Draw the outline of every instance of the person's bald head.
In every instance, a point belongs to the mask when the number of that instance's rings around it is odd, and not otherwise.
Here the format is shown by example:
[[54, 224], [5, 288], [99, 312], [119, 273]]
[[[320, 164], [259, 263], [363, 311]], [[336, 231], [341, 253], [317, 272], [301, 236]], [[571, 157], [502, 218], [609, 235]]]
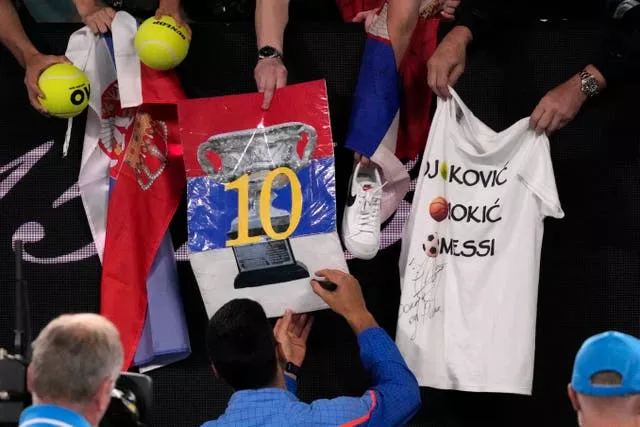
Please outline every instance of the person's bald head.
[[[640, 427], [640, 393], [617, 396], [593, 396], [576, 392], [571, 384], [569, 384], [569, 396], [573, 406], [578, 415], [579, 425], [583, 427], [607, 427], [611, 426], [624, 427]], [[622, 382], [621, 376], [615, 372], [604, 372], [593, 375], [592, 379], [592, 384], [602, 386], [619, 386]]]
[[568, 387], [569, 397], [578, 416], [579, 424], [583, 427], [607, 427], [611, 426], [626, 427], [640, 427], [640, 341], [634, 337], [616, 332], [606, 332], [587, 339], [576, 356], [572, 380]]
[[62, 315], [49, 323], [41, 332], [33, 344], [33, 352], [32, 361], [29, 367], [29, 388], [34, 397], [34, 403], [55, 404], [79, 411], [93, 424], [97, 424], [107, 408], [111, 393], [123, 362], [123, 350], [118, 331], [112, 323], [101, 315], [87, 314]]

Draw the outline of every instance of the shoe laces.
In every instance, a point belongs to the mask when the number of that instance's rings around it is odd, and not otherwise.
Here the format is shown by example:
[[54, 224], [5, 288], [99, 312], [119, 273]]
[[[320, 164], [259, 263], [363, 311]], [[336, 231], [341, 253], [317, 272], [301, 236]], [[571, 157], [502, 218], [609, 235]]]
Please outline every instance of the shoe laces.
[[375, 228], [380, 226], [377, 220], [380, 211], [381, 193], [383, 188], [386, 184], [386, 182], [379, 186], [373, 187], [367, 190], [361, 190], [358, 195], [359, 200], [360, 199], [357, 224], [358, 224], [359, 232], [371, 233], [375, 233]]

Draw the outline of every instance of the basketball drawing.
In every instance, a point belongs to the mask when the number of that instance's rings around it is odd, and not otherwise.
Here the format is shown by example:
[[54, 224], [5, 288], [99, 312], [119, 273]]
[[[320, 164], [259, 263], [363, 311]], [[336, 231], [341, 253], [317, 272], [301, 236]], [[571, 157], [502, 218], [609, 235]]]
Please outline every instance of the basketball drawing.
[[431, 201], [429, 208], [429, 212], [431, 216], [435, 221], [440, 222], [444, 220], [447, 217], [449, 205], [447, 200], [442, 197], [437, 197]]

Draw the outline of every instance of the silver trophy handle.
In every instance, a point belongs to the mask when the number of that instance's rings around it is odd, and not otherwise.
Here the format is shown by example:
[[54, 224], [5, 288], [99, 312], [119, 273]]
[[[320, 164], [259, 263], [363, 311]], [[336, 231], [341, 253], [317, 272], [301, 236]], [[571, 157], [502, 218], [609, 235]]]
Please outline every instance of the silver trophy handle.
[[311, 126], [300, 122], [300, 128], [299, 132], [301, 137], [305, 132], [308, 136], [308, 142], [305, 147], [301, 160], [304, 165], [308, 164], [315, 149], [317, 144], [317, 134], [316, 130]]
[[224, 182], [223, 166], [218, 171], [212, 164], [207, 157], [207, 152], [212, 151], [215, 153], [214, 147], [206, 142], [199, 145], [197, 154], [198, 162], [205, 173], [216, 182]]
[[[288, 167], [296, 172], [308, 164], [317, 145], [317, 132], [312, 126], [299, 122], [289, 122], [262, 128], [250, 129], [222, 134], [212, 136], [198, 147], [197, 157], [200, 165], [205, 173], [216, 182], [230, 182], [246, 174], [262, 173], [280, 167]], [[209, 151], [213, 151], [221, 160], [221, 169], [216, 169], [206, 156]], [[296, 148], [303, 134], [307, 134], [308, 140], [301, 157], [297, 153]]]

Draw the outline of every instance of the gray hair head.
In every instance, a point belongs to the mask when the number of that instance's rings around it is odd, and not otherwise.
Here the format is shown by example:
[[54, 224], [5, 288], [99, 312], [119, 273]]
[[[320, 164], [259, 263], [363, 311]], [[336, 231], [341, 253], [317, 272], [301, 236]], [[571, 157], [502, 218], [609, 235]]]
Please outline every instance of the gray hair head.
[[123, 361], [123, 349], [117, 329], [109, 320], [96, 314], [82, 314], [62, 315], [49, 323], [41, 332], [33, 344], [33, 353], [31, 365], [31, 390], [41, 401], [60, 402], [83, 404], [91, 402], [104, 382], [109, 379], [115, 381], [119, 374]]

